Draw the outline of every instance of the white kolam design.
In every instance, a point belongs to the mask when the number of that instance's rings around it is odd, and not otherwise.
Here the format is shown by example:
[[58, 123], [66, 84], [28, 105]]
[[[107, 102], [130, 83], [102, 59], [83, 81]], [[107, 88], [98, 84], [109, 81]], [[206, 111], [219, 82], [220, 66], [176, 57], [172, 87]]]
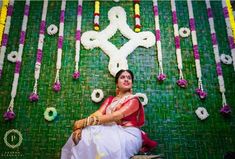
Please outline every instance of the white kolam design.
[[[135, 50], [138, 46], [142, 46], [143, 47], [148, 48], [154, 45], [155, 43], [155, 37], [153, 33], [149, 31], [145, 31], [137, 33], [136, 33], [129, 27], [127, 23], [127, 19], [125, 10], [122, 7], [118, 6], [110, 9], [108, 13], [108, 17], [110, 21], [110, 24], [103, 30], [99, 32], [95, 31], [88, 31], [82, 34], [81, 41], [81, 42], [86, 49], [92, 49], [96, 47], [97, 47], [101, 48], [104, 52], [104, 53], [108, 55], [110, 59], [108, 67], [109, 71], [114, 77], [118, 71], [122, 69], [128, 69], [127, 56]], [[116, 30], [120, 30], [121, 34], [128, 39], [130, 40], [126, 43], [119, 49], [113, 44], [109, 41], [107, 40], [109, 39], [118, 31]]]

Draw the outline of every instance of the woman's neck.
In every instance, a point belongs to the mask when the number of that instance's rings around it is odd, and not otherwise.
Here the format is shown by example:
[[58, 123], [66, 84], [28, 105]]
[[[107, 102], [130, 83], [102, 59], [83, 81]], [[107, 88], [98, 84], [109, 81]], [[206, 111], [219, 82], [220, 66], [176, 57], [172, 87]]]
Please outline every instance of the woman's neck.
[[129, 91], [127, 92], [118, 92], [120, 93], [116, 96], [119, 98], [122, 98], [123, 97], [131, 94]]

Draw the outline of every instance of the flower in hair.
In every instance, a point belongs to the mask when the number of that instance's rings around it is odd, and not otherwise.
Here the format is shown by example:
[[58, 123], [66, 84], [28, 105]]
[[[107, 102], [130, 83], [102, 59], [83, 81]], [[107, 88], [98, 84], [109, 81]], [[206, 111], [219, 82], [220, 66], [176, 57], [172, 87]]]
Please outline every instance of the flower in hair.
[[183, 79], [181, 79], [177, 81], [177, 83], [181, 88], [185, 88], [186, 87], [188, 83], [187, 84], [187, 80]]

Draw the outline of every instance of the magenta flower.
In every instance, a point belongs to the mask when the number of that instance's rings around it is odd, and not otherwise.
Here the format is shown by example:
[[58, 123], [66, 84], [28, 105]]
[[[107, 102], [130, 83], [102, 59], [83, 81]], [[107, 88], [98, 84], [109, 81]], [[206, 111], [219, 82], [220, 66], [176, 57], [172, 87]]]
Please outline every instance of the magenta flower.
[[74, 72], [73, 77], [74, 79], [78, 79], [80, 77], [80, 73], [81, 72], [78, 71]]
[[161, 73], [161, 74], [158, 75], [157, 78], [159, 82], [163, 82], [166, 78], [166, 75]]
[[29, 97], [29, 99], [31, 102], [35, 102], [38, 101], [39, 97], [37, 93], [31, 93]]
[[220, 109], [220, 113], [225, 117], [227, 117], [231, 114], [232, 110], [231, 112], [231, 107], [228, 105], [222, 105], [224, 106]]
[[4, 113], [3, 118], [4, 116], [5, 121], [10, 121], [14, 119], [15, 117], [15, 113], [13, 111], [9, 110], [8, 111]]
[[185, 88], [186, 87], [188, 83], [187, 84], [187, 80], [183, 79], [181, 79], [177, 81], [177, 83], [181, 88]]
[[207, 93], [202, 90], [203, 89], [198, 88], [197, 87], [196, 92], [198, 95], [200, 99], [205, 99], [207, 97]]
[[55, 82], [53, 86], [53, 90], [56, 92], [59, 92], [61, 90], [61, 86], [60, 82]]

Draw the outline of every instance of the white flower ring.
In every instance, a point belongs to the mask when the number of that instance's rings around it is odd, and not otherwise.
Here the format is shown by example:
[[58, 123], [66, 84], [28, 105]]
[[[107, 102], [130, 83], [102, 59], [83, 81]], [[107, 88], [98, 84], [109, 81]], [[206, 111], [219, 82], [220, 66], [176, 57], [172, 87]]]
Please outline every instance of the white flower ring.
[[186, 28], [187, 27], [183, 27], [179, 29], [179, 35], [184, 38], [189, 36], [190, 34], [190, 29]]
[[199, 119], [203, 120], [207, 118], [209, 115], [207, 111], [204, 107], [198, 107], [196, 111], [195, 112]]
[[7, 57], [8, 61], [13, 62], [13, 63], [16, 62], [17, 57], [18, 53], [17, 51], [11, 51], [13, 52], [9, 52], [11, 53], [7, 55]]
[[102, 90], [100, 89], [94, 89], [91, 95], [92, 102], [93, 101], [97, 103], [101, 101], [104, 97], [104, 94]]
[[[7, 131], [4, 136], [4, 142], [6, 145], [8, 147], [13, 149], [18, 147], [22, 144], [22, 140], [23, 140], [21, 132], [16, 129], [11, 129]], [[15, 144], [12, 143], [12, 141], [10, 142], [8, 142], [9, 139], [12, 139], [10, 140], [14, 139], [15, 137], [15, 135], [14, 136], [12, 135], [11, 138], [7, 136], [11, 135], [9, 134], [15, 134], [19, 136], [18, 137], [18, 142]]]
[[56, 25], [52, 24], [47, 28], [47, 32], [49, 35], [53, 35], [57, 33], [58, 31], [58, 29]]
[[221, 54], [220, 58], [223, 63], [226, 64], [232, 64], [233, 60], [232, 60], [231, 56], [225, 54]]
[[48, 121], [53, 121], [57, 116], [57, 112], [55, 108], [53, 107], [50, 107], [46, 108], [46, 109], [44, 113], [44, 118]]
[[142, 100], [141, 102], [143, 106], [147, 105], [148, 101], [148, 99], [146, 95], [146, 94], [141, 93], [137, 93], [134, 95], [140, 97], [138, 98], [143, 98], [143, 102]]

